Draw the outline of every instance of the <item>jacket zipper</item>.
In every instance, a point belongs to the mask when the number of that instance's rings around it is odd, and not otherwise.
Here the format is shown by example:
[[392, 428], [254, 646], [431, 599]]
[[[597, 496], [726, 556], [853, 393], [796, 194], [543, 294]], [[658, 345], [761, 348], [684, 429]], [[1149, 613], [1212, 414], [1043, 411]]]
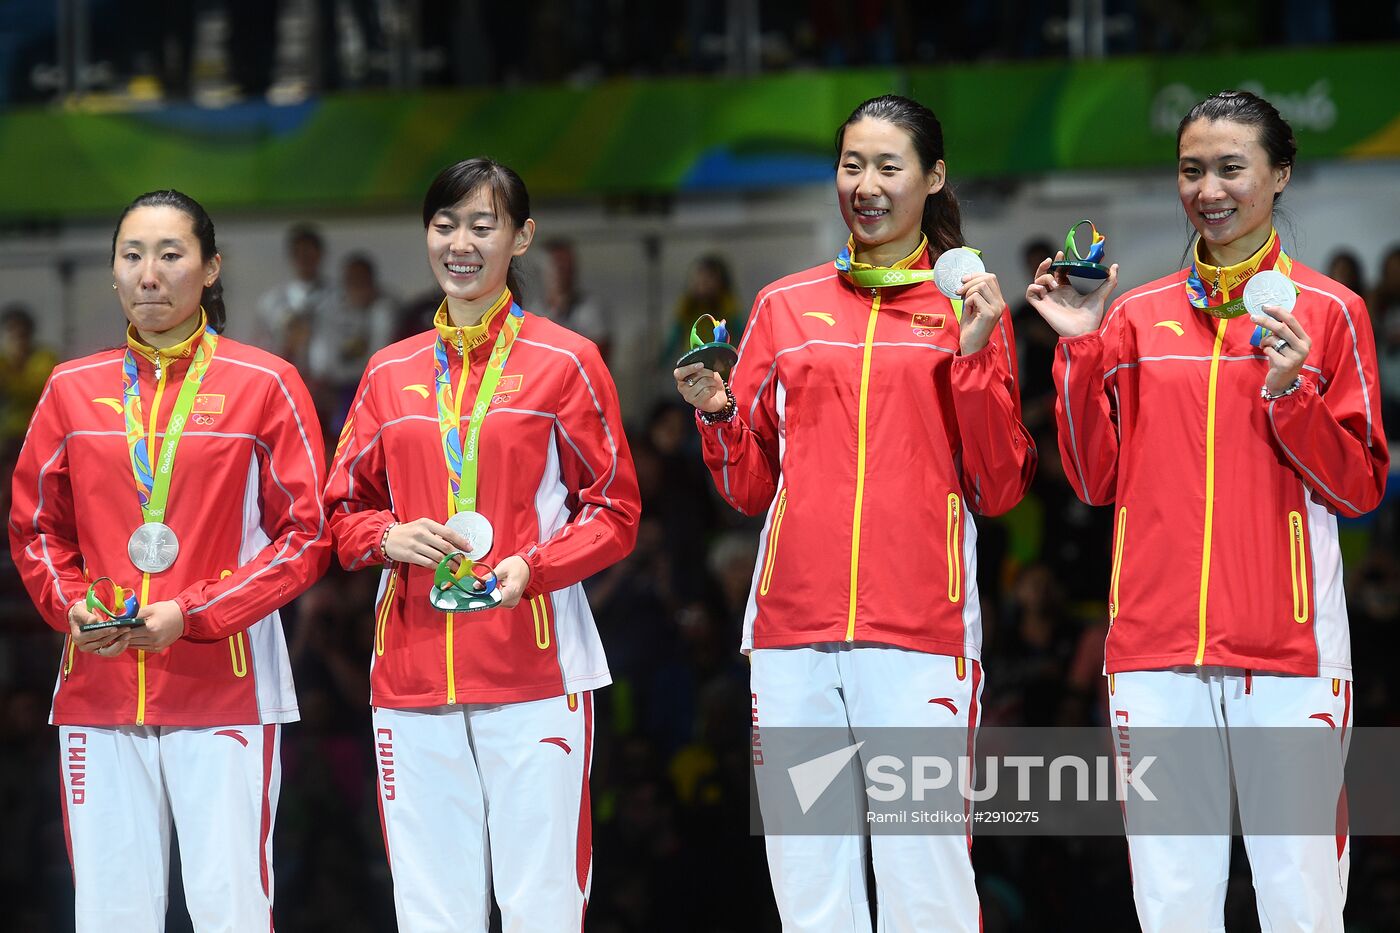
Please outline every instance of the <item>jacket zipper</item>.
[[236, 678], [245, 678], [247, 673], [247, 657], [244, 632], [240, 631], [228, 638], [231, 657], [232, 672]]
[[[455, 658], [455, 613], [448, 612], [446, 616], [445, 647], [445, 658], [447, 685], [447, 705], [456, 705]], [[466, 382], [465, 373], [468, 363], [465, 354], [463, 331], [459, 328], [456, 335], [456, 347], [464, 372], [459, 384], [459, 391], [465, 391]], [[456, 402], [458, 411], [461, 411], [462, 399], [458, 398]], [[458, 431], [461, 438], [461, 428], [459, 422]]]
[[1292, 582], [1293, 608], [1294, 621], [1299, 624], [1306, 624], [1310, 616], [1310, 608], [1308, 584], [1308, 565], [1305, 534], [1302, 515], [1296, 511], [1290, 511], [1288, 516], [1289, 524], [1289, 559]]
[[385, 631], [396, 593], [399, 571], [397, 566], [390, 574], [385, 586], [385, 591], [377, 612], [375, 638], [375, 656], [383, 656], [385, 649]]
[[1225, 332], [1229, 319], [1222, 319], [1218, 321], [1209, 374], [1206, 421], [1205, 510], [1198, 610], [1198, 643], [1194, 664], [1199, 667], [1204, 664], [1207, 633], [1207, 611], [1212, 537], [1215, 483], [1215, 423], [1219, 365]]
[[[156, 381], [147, 436], [147, 452], [153, 467], [159, 458], [156, 452], [156, 424], [165, 386], [167, 373], [158, 351], [154, 358]], [[136, 725], [144, 725], [147, 701], [146, 651], [137, 649], [137, 702]], [[142, 578], [140, 604], [146, 606], [149, 602], [150, 573], [143, 573]]]
[[782, 522], [787, 506], [787, 489], [785, 486], [780, 493], [773, 517], [759, 587], [759, 596], [766, 596], [769, 590], [775, 561], [776, 548], [778, 541]]
[[1112, 564], [1109, 605], [1110, 626], [1120, 612], [1119, 595], [1119, 589], [1122, 566], [1126, 525], [1126, 507], [1121, 507], [1118, 513]]
[[951, 603], [958, 604], [962, 595], [962, 568], [963, 564], [961, 542], [962, 510], [960, 497], [955, 493], [950, 493], [947, 500], [947, 525], [946, 529], [947, 541], [946, 549], [948, 564], [948, 598]]
[[864, 345], [859, 396], [856, 477], [853, 512], [848, 621], [845, 639], [849, 643], [855, 640], [858, 568], [866, 461], [866, 437], [868, 413], [869, 382], [874, 339], [880, 302], [879, 290], [872, 290], [872, 301]]
[[532, 611], [536, 644], [540, 650], [546, 650], [550, 647], [551, 641], [548, 612], [545, 595], [528, 600]]

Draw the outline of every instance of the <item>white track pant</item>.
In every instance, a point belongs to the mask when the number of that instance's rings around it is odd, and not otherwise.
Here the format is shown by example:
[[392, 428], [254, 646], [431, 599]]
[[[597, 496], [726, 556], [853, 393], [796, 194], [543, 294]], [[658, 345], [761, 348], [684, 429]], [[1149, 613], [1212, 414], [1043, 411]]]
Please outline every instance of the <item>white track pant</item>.
[[76, 933], [159, 933], [165, 929], [172, 817], [178, 835], [186, 901], [195, 933], [266, 933], [272, 929], [273, 874], [271, 837], [280, 786], [280, 726], [268, 724], [224, 727], [59, 727], [64, 820], [76, 892]]
[[[1248, 754], [1249, 745], [1236, 731], [1259, 726], [1334, 729], [1337, 759], [1325, 766], [1341, 771], [1351, 724], [1351, 682], [1324, 678], [1249, 673], [1241, 669], [1208, 667], [1117, 673], [1110, 678], [1110, 720], [1120, 754], [1125, 733], [1149, 727], [1188, 727], [1218, 730], [1219, 740], [1199, 763], [1198, 777], [1226, 788], [1233, 774], [1239, 799], [1244, 840], [1253, 876], [1261, 930], [1341, 933], [1349, 860], [1344, 794], [1338, 804], [1337, 832], [1332, 835], [1279, 835], [1251, 833], [1249, 800], [1252, 788], [1276, 783], [1277, 760]], [[1231, 837], [1227, 835], [1133, 835], [1135, 795], [1129, 793], [1125, 807], [1135, 904], [1143, 931], [1224, 931], [1223, 913], [1229, 870]]]
[[591, 692], [541, 700], [497, 705], [461, 705], [418, 710], [376, 708], [373, 713], [381, 811], [400, 933], [484, 933], [488, 927], [493, 887], [506, 933], [580, 931], [591, 882], [591, 814], [588, 788], [593, 736], [593, 710]]
[[[809, 647], [753, 650], [750, 657], [754, 727], [760, 732], [766, 727], [903, 727], [960, 728], [966, 731], [966, 752], [970, 752], [980, 718], [981, 668], [975, 661], [881, 646], [818, 645]], [[870, 837], [878, 894], [878, 929], [883, 933], [956, 933], [980, 930], [980, 909], [970, 857], [971, 835], [930, 833], [917, 835], [874, 834]], [[772, 835], [766, 838], [770, 874], [785, 933], [867, 933], [871, 930], [864, 857], [864, 835]], [[778, 785], [790, 778], [782, 768], [755, 766], [760, 806], [788, 790]], [[847, 771], [853, 786], [832, 792], [850, 794], [855, 801], [866, 800], [862, 775]]]

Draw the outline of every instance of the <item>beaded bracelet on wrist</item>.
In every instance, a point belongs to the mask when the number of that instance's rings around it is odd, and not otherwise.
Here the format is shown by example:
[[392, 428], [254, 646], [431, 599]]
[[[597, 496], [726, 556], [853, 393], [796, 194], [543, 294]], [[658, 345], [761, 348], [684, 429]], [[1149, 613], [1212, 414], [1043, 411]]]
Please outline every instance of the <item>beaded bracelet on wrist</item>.
[[391, 561], [387, 553], [387, 541], [389, 534], [400, 522], [395, 521], [391, 521], [384, 528], [379, 545], [378, 552], [382, 562], [387, 563]]
[[730, 421], [734, 418], [737, 411], [737, 405], [731, 389], [726, 382], [725, 389], [727, 400], [726, 405], [721, 409], [715, 412], [699, 411], [700, 417], [708, 425]]
[[1279, 393], [1275, 394], [1270, 393], [1267, 384], [1261, 387], [1260, 395], [1262, 399], [1271, 401], [1285, 397], [1294, 393], [1301, 388], [1303, 381], [1301, 375], [1294, 380], [1291, 386]]

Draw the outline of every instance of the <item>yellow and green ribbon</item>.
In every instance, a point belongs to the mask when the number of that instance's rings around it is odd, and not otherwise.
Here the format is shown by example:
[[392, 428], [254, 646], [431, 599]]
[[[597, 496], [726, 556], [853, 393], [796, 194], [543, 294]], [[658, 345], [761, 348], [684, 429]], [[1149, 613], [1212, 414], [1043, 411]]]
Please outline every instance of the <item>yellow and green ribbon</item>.
[[1242, 291], [1250, 278], [1259, 271], [1273, 269], [1288, 277], [1293, 261], [1284, 251], [1276, 230], [1272, 230], [1265, 243], [1253, 256], [1241, 263], [1226, 267], [1213, 267], [1201, 261], [1199, 238], [1193, 250], [1193, 259], [1185, 285], [1188, 299], [1192, 306], [1216, 318], [1230, 319], [1246, 314]]
[[150, 456], [150, 446], [156, 432], [155, 420], [159, 413], [153, 407], [148, 430], [143, 418], [138, 373], [135, 355], [128, 347], [123, 360], [123, 407], [128, 448], [142, 513], [146, 522], [164, 522], [175, 457], [202, 381], [214, 356], [218, 339], [217, 333], [207, 326], [194, 351], [193, 359], [185, 375], [166, 429], [155, 469]]
[[[895, 267], [878, 267], [856, 262], [852, 258], [850, 242], [843, 248], [835, 261], [835, 266], [854, 286], [872, 289], [916, 284], [935, 280], [935, 271], [931, 269], [919, 269]], [[961, 321], [964, 301], [960, 298], [950, 298], [956, 320]], [[967, 247], [963, 247], [980, 256], [982, 251]]]
[[505, 321], [492, 348], [476, 399], [463, 433], [461, 407], [469, 368], [467, 356], [464, 351], [460, 377], [455, 393], [451, 384], [446, 342], [440, 333], [435, 344], [435, 383], [438, 419], [449, 480], [453, 512], [476, 511], [480, 431], [513, 345], [523, 323], [523, 310], [512, 301]]

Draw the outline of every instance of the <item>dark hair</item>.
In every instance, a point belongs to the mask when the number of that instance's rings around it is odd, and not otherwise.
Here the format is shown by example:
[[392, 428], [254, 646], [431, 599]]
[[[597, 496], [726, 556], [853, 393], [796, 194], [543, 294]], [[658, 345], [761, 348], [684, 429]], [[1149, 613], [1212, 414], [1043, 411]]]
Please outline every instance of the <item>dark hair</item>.
[[722, 291], [729, 292], [733, 290], [732, 277], [729, 266], [724, 257], [716, 253], [702, 255], [696, 261], [696, 267], [708, 270], [718, 281]]
[[0, 326], [7, 327], [14, 325], [19, 325], [30, 339], [34, 336], [36, 329], [36, 321], [28, 306], [20, 302], [13, 302], [5, 306], [0, 315]]
[[[1334, 253], [1327, 262], [1327, 274], [1358, 293], [1365, 292], [1363, 271], [1359, 257], [1353, 252], [1347, 249], [1341, 249]], [[1346, 274], [1351, 281], [1344, 280], [1339, 276], [1333, 275], [1333, 271], [1338, 263], [1346, 265], [1348, 269]]]
[[287, 245], [290, 249], [303, 242], [308, 242], [324, 253], [324, 241], [319, 231], [314, 225], [307, 223], [298, 223], [289, 228], [287, 235]]
[[[424, 199], [422, 216], [425, 230], [439, 211], [453, 207], [484, 187], [490, 194], [496, 214], [508, 217], [516, 230], [520, 230], [531, 216], [528, 190], [519, 175], [510, 168], [487, 157], [477, 157], [459, 162], [442, 170], [431, 183]], [[507, 275], [507, 287], [518, 302], [522, 300], [517, 261], [512, 258]]]
[[1022, 247], [1023, 256], [1036, 256], [1037, 260], [1047, 257], [1053, 257], [1058, 249], [1050, 240], [1043, 238], [1035, 238], [1025, 242]]
[[354, 252], [347, 256], [343, 262], [343, 268], [347, 268], [354, 266], [362, 267], [373, 279], [376, 275], [376, 269], [375, 264], [371, 256], [365, 252]]
[[[938, 161], [944, 158], [944, 139], [941, 125], [933, 112], [917, 101], [898, 95], [885, 95], [862, 102], [838, 129], [835, 137], [836, 162], [839, 166], [846, 129], [861, 119], [883, 120], [905, 131], [909, 136], [925, 172], [932, 170]], [[958, 201], [946, 179], [943, 188], [927, 197], [920, 227], [930, 243], [930, 250], [935, 254], [964, 245]]]
[[[1179, 154], [1182, 137], [1187, 127], [1198, 120], [1227, 121], [1255, 128], [1258, 133], [1258, 140], [1274, 168], [1290, 167], [1294, 165], [1297, 148], [1292, 129], [1272, 104], [1249, 91], [1223, 90], [1204, 99], [1192, 107], [1179, 123], [1177, 134], [1177, 149]], [[1190, 257], [1198, 236], [1193, 229], [1188, 238], [1180, 263], [1183, 267]], [[1272, 197], [1275, 204], [1282, 198], [1282, 191]]]
[[[1228, 121], [1255, 128], [1258, 132], [1258, 141], [1267, 154], [1272, 166], [1278, 168], [1294, 166], [1297, 150], [1296, 141], [1291, 127], [1271, 103], [1248, 91], [1224, 90], [1204, 99], [1191, 108], [1179, 125], [1177, 135], [1178, 153], [1185, 129], [1197, 120]], [[1274, 197], [1275, 203], [1282, 196], [1280, 191]]]
[[[184, 213], [191, 219], [192, 229], [199, 243], [202, 261], [207, 262], [218, 254], [213, 221], [203, 207], [195, 200], [182, 192], [171, 189], [161, 189], [143, 194], [134, 199], [122, 212], [113, 231], [110, 262], [114, 265], [117, 239], [122, 224], [129, 213], [140, 207], [171, 207]], [[226, 313], [221, 279], [216, 278], [213, 284], [204, 288], [201, 297], [201, 304], [206, 313], [209, 326], [217, 333], [223, 333], [226, 321]]]

